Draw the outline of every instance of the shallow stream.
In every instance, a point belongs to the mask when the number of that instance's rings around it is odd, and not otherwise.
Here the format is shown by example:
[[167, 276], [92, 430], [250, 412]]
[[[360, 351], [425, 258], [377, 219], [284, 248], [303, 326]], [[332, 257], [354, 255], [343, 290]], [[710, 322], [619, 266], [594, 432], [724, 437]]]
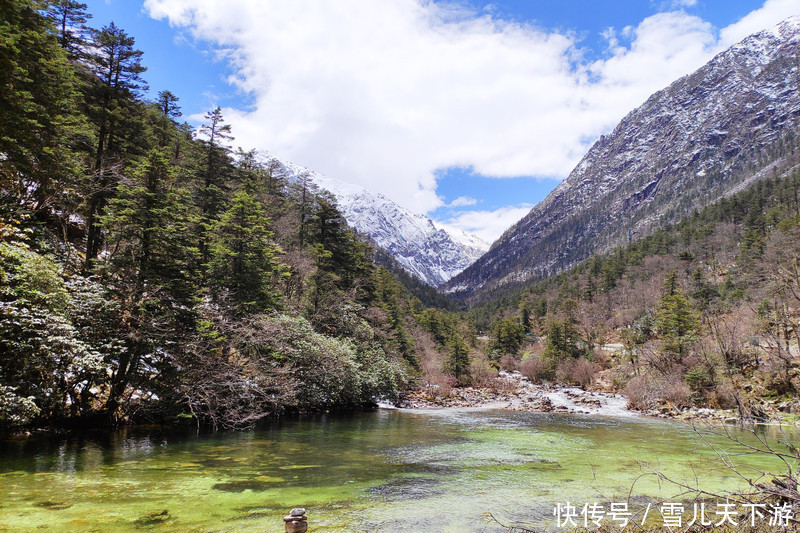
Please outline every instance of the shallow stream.
[[[255, 431], [208, 434], [164, 432], [154, 428], [131, 428], [111, 433], [85, 433], [56, 438], [30, 438], [0, 443], [0, 531], [196, 531], [200, 532], [283, 531], [282, 518], [291, 507], [306, 506], [311, 532], [345, 531], [432, 532], [505, 531], [499, 526], [485, 522], [488, 511], [504, 523], [557, 530], [553, 510], [557, 503], [629, 502], [633, 510], [656, 498], [672, 498], [682, 490], [649, 474], [656, 469], [674, 479], [711, 492], [742, 488], [742, 479], [721, 464], [715, 451], [689, 425], [634, 417], [509, 412], [475, 409], [412, 411], [383, 409], [346, 417], [328, 416], [282, 422]], [[769, 457], [736, 454], [731, 458], [752, 478], [758, 469], [781, 470]], [[725, 450], [732, 446], [726, 438], [709, 437]]]

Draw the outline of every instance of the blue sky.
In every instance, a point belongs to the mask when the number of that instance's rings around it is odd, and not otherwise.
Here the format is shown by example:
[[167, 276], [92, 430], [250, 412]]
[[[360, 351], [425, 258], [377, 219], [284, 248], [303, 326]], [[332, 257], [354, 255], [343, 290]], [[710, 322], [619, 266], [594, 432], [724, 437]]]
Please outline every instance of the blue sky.
[[697, 68], [727, 46], [800, 10], [795, 0], [622, 0], [545, 0], [435, 3], [419, 0], [146, 0], [87, 0], [95, 27], [114, 21], [135, 38], [148, 70], [145, 76], [153, 94], [168, 88], [180, 97], [185, 118], [196, 124], [204, 112], [221, 105], [240, 145], [268, 151], [341, 180], [362, 184], [437, 220], [494, 239], [560, 182], [593, 142], [653, 92]]

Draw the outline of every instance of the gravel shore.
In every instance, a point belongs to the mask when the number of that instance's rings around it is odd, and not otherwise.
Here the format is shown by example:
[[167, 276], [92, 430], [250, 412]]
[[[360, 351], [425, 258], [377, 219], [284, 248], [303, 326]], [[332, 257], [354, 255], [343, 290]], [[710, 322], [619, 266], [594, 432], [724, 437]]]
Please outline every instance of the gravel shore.
[[601, 390], [584, 390], [577, 387], [548, 384], [534, 384], [518, 372], [500, 372], [491, 387], [454, 387], [448, 396], [437, 395], [435, 390], [418, 389], [408, 392], [399, 408], [413, 409], [458, 408], [491, 408], [515, 411], [544, 412], [556, 412], [628, 417], [643, 416], [667, 419], [675, 419], [690, 422], [707, 420], [711, 421], [733, 423], [737, 421], [735, 412], [693, 407], [684, 410], [670, 405], [664, 405], [659, 408], [645, 411], [638, 411], [627, 408], [627, 399], [619, 394]]

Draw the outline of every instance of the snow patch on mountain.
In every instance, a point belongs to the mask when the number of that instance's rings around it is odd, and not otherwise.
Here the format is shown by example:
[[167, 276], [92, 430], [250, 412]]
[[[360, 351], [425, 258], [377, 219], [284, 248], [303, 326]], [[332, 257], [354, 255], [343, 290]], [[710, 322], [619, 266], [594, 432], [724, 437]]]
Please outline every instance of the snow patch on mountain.
[[442, 288], [469, 298], [474, 293], [562, 272], [595, 253], [602, 253], [648, 234], [766, 176], [784, 171], [796, 164], [786, 147], [795, 140], [800, 123], [800, 17], [792, 17], [774, 27], [755, 34], [717, 55], [704, 66], [651, 96], [645, 103], [629, 113], [610, 134], [602, 135], [568, 177], [527, 215], [503, 234], [486, 254]]
[[400, 206], [386, 197], [358, 185], [346, 183], [301, 166], [280, 161], [270, 155], [271, 160], [282, 168], [281, 174], [289, 181], [300, 184], [304, 179], [332, 194], [350, 226], [360, 232], [367, 235], [380, 247], [386, 251], [409, 272], [433, 287], [438, 287], [468, 267], [489, 249], [489, 244], [467, 232], [437, 224], [427, 217]]

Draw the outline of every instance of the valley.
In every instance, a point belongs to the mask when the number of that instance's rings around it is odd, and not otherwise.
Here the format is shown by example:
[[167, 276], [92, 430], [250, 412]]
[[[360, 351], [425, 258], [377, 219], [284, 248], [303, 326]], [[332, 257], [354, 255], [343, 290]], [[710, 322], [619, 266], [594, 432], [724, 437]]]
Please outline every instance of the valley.
[[[306, 506], [312, 531], [556, 531], [570, 502], [597, 506], [630, 505], [644, 532], [661, 531], [664, 502], [674, 502], [678, 521], [694, 506], [729, 500], [771, 510], [773, 523], [800, 509], [796, 465], [800, 400], [800, 12], [764, 28], [765, 10], [783, 9], [773, 0], [711, 34], [685, 63], [695, 68], [641, 102], [607, 68], [654, 51], [638, 39], [662, 37], [693, 20], [701, 37], [716, 26], [698, 17], [696, 2], [652, 14], [635, 27], [605, 28], [600, 52], [578, 46], [585, 37], [503, 18], [495, 9], [413, 1], [413, 62], [389, 55], [349, 70], [339, 47], [366, 35], [304, 32], [290, 20], [285, 40], [301, 34], [335, 51], [324, 67], [287, 47], [249, 49], [270, 30], [203, 33], [236, 17], [209, 17], [219, 3], [148, 0], [132, 24], [163, 24], [176, 47], [192, 36], [185, 59], [212, 41], [220, 45], [203, 53], [232, 69], [217, 79], [229, 92], [193, 85], [186, 104], [169, 88], [150, 89], [146, 57], [133, 35], [114, 23], [92, 25], [89, 5], [74, 1], [11, 0], [0, 8], [0, 531], [122, 531], [261, 531], [275, 529], [289, 508]], [[492, 228], [529, 200], [519, 193], [512, 206], [493, 188], [462, 190], [491, 179], [540, 180], [584, 145], [590, 148], [547, 196], [491, 244], [458, 227]], [[459, 81], [417, 108], [404, 98], [439, 89], [433, 81], [447, 65], [427, 69], [420, 84], [408, 73], [439, 60], [430, 50], [448, 50]], [[567, 101], [559, 112], [588, 122], [575, 142], [563, 141], [574, 120], [557, 124], [539, 107], [552, 89]], [[516, 57], [512, 77], [469, 85], [462, 75]], [[613, 112], [601, 106], [611, 86], [631, 96], [629, 111], [615, 127], [602, 124]], [[509, 86], [539, 74], [562, 83], [515, 101]], [[249, 99], [238, 108], [214, 104], [197, 113], [197, 94]], [[266, 142], [325, 166], [325, 174], [264, 148]], [[358, 80], [365, 70], [390, 86], [388, 101]], [[232, 0], [226, 10], [263, 18], [263, 4]], [[164, 60], [179, 60], [162, 52], [152, 60], [154, 79], [163, 80]], [[543, 115], [533, 130], [515, 118], [536, 109]], [[488, 137], [480, 125], [494, 113], [502, 117]], [[737, 531], [732, 514], [724, 512], [720, 532]], [[303, 104], [299, 110], [269, 98], [288, 95]], [[773, 531], [764, 515], [751, 532]], [[469, 112], [449, 105], [474, 96]], [[386, 39], [377, 50], [394, 50], [398, 40]], [[404, 131], [414, 125], [410, 151]], [[750, 36], [730, 40], [744, 26]]]

